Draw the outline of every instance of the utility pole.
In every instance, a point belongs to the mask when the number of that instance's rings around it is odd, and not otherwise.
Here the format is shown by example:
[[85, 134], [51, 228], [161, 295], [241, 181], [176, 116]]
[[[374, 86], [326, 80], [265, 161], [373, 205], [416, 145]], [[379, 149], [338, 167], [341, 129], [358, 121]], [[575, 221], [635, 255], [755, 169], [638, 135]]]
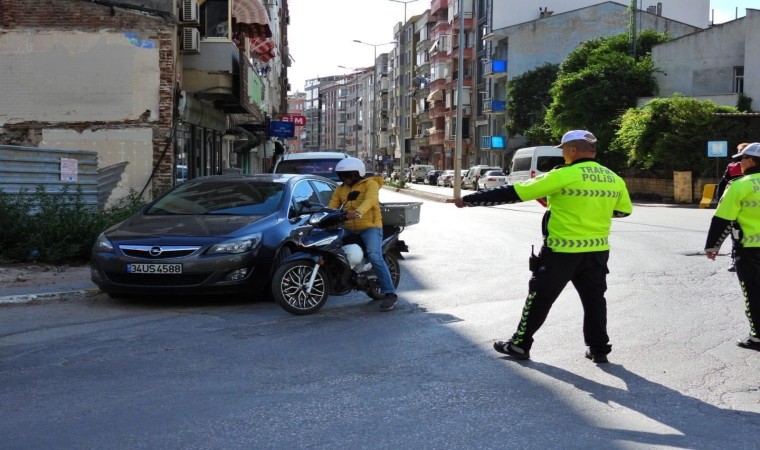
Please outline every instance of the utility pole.
[[463, 103], [462, 99], [463, 91], [464, 67], [464, 47], [465, 43], [464, 34], [465, 36], [464, 19], [464, 0], [458, 0], [459, 4], [459, 13], [460, 17], [459, 24], [460, 28], [459, 33], [458, 46], [459, 44], [458, 53], [457, 100], [456, 123], [455, 149], [454, 168], [454, 198], [461, 198], [461, 178], [462, 146], [463, 120]]

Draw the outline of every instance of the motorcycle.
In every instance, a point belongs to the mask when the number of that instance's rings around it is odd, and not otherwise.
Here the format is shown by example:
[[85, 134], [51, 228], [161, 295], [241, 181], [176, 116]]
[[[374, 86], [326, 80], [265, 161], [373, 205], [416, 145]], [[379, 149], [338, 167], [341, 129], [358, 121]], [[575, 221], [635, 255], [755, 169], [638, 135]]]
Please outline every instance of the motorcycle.
[[[329, 295], [344, 295], [352, 291], [362, 291], [374, 300], [380, 300], [385, 296], [380, 290], [379, 282], [364, 252], [361, 238], [343, 229], [346, 219], [345, 203], [338, 210], [321, 207], [311, 212], [308, 224], [294, 232], [299, 251], [291, 254], [275, 272], [272, 282], [272, 293], [277, 303], [285, 310], [296, 315], [313, 314], [323, 307]], [[399, 260], [404, 259], [401, 252], [408, 252], [407, 245], [398, 238], [404, 227], [390, 225], [383, 227], [382, 253], [390, 272], [394, 287], [398, 286], [401, 274]], [[348, 196], [348, 201], [355, 200], [359, 193], [353, 190]]]

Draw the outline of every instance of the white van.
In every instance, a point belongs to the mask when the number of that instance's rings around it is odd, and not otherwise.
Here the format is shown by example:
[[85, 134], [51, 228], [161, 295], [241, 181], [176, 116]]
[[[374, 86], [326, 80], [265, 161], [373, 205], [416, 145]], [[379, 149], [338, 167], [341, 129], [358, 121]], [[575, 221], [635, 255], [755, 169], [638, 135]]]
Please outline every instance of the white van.
[[562, 149], [551, 146], [538, 146], [519, 149], [515, 153], [511, 162], [507, 179], [508, 184], [513, 184], [517, 182], [528, 180], [551, 170], [555, 167], [565, 163], [562, 153]]
[[350, 157], [347, 154], [338, 152], [313, 152], [291, 153], [283, 155], [281, 159], [277, 162], [272, 173], [305, 174], [313, 174], [325, 177], [337, 182], [339, 181], [334, 169], [337, 163], [341, 160]]
[[411, 182], [416, 183], [422, 183], [425, 179], [428, 172], [436, 168], [432, 165], [426, 165], [416, 164], [410, 166], [411, 176]]

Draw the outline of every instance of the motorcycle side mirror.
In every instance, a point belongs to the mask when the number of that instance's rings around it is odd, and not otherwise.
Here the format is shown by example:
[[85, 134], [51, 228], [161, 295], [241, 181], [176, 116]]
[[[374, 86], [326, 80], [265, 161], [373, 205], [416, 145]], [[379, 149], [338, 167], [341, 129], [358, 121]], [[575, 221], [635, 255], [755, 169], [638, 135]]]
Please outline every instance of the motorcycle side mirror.
[[350, 201], [356, 200], [359, 197], [360, 193], [359, 191], [350, 191], [347, 197], [347, 200]]

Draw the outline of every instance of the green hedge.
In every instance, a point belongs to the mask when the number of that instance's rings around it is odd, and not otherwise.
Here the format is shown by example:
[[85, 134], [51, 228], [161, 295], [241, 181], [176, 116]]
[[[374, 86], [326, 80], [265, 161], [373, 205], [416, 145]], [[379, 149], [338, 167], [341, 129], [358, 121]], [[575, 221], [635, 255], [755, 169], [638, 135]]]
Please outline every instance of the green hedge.
[[66, 263], [80, 263], [88, 261], [92, 245], [100, 232], [112, 225], [122, 221], [137, 211], [144, 203], [136, 191], [132, 191], [113, 206], [103, 209], [85, 204], [80, 190], [73, 191], [66, 189], [58, 193], [48, 193], [41, 185], [34, 193], [10, 194], [0, 191], [0, 263], [44, 262], [57, 264]]

